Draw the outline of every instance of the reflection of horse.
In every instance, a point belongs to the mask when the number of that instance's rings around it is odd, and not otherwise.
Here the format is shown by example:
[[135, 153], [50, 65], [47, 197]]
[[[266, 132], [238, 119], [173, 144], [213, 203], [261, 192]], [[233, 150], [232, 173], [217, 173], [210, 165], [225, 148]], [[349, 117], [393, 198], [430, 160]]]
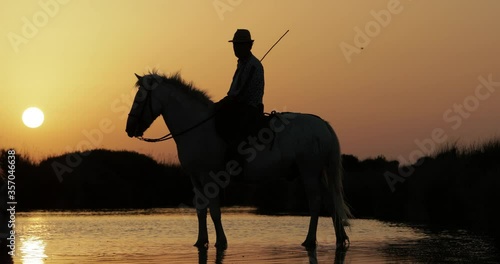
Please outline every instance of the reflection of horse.
[[[344, 264], [346, 256], [347, 250], [346, 248], [338, 248], [335, 252], [334, 264]], [[207, 248], [199, 247], [198, 250], [198, 256], [199, 264], [204, 264], [208, 263], [208, 252]], [[307, 248], [307, 254], [310, 264], [318, 264], [316, 248], [313, 248]], [[217, 249], [216, 253], [215, 262], [213, 263], [219, 264], [224, 263], [225, 254], [225, 250], [221, 250]]]
[[[347, 248], [337, 248], [337, 250], [335, 252], [334, 264], [344, 264], [345, 262], [346, 255], [347, 251]], [[307, 248], [307, 254], [309, 259], [309, 263], [312, 264], [316, 264], [318, 263], [317, 256], [316, 248]]]
[[[227, 186], [230, 176], [240, 173], [243, 169], [237, 161], [233, 160], [225, 163], [225, 154], [226, 144], [216, 132], [214, 119], [214, 104], [205, 93], [184, 82], [178, 75], [168, 76], [152, 73], [143, 77], [136, 75], [138, 91], [135, 97], [133, 106], [128, 117], [126, 131], [130, 137], [142, 137], [144, 132], [158, 116], [162, 115], [176, 143], [181, 166], [190, 175], [194, 188], [195, 196], [194, 203], [197, 208], [197, 213], [199, 226], [198, 239], [194, 246], [208, 247], [207, 216], [207, 205], [210, 209], [210, 214], [216, 230], [216, 248], [227, 248], [227, 242], [221, 221], [219, 197], [219, 189]], [[337, 247], [347, 247], [349, 240], [342, 223], [347, 223], [350, 212], [344, 202], [342, 186], [340, 146], [336, 134], [328, 123], [317, 116], [297, 113], [282, 113], [270, 121], [270, 128], [260, 130], [257, 137], [249, 137], [247, 142], [242, 142], [239, 146], [240, 153], [245, 155], [247, 162], [244, 167], [245, 177], [255, 177], [265, 175], [271, 177], [279, 172], [293, 168], [299, 173], [307, 195], [311, 217], [308, 233], [302, 245], [313, 248], [316, 244], [316, 233], [322, 197], [331, 214], [337, 239]]]

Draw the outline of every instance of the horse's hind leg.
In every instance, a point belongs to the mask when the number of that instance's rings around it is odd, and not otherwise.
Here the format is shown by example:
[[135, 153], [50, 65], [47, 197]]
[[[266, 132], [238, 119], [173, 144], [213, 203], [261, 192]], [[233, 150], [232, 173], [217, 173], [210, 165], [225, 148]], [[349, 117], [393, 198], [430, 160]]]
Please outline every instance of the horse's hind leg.
[[306, 194], [307, 196], [310, 213], [310, 221], [309, 226], [308, 233], [305, 240], [301, 245], [307, 248], [314, 248], [316, 245], [316, 237], [319, 215], [321, 207], [321, 195], [320, 172], [313, 170], [307, 170], [301, 169], [301, 176], [305, 189]]
[[322, 192], [323, 196], [323, 200], [330, 215], [332, 220], [336, 237], [337, 243], [337, 248], [344, 248], [348, 247], [349, 241], [349, 239], [341, 221], [337, 220], [336, 214], [335, 211], [335, 207], [333, 199], [333, 195], [330, 193], [326, 187], [324, 187]]
[[[326, 181], [322, 186], [323, 201], [324, 201], [333, 223], [336, 239], [337, 249], [347, 249], [349, 246], [349, 238], [345, 230], [344, 225], [341, 218], [337, 216], [335, 205], [334, 200], [334, 195], [331, 190], [328, 189]], [[327, 177], [327, 172], [328, 174], [327, 168], [324, 172], [324, 176]]]
[[216, 233], [216, 242], [215, 247], [220, 250], [225, 250], [227, 247], [227, 239], [224, 232], [222, 224], [221, 217], [220, 202], [219, 195], [216, 196], [216, 197], [210, 200], [210, 213], [212, 220], [213, 221]]

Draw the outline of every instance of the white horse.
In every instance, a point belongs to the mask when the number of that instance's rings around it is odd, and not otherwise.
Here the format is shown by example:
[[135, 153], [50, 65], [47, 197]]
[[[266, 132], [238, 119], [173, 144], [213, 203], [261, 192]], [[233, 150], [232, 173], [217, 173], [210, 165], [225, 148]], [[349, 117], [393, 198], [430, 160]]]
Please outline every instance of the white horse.
[[316, 233], [322, 199], [327, 206], [332, 218], [336, 237], [337, 248], [348, 248], [349, 240], [344, 228], [348, 223], [350, 212], [344, 201], [343, 195], [341, 157], [339, 142], [333, 129], [326, 121], [314, 115], [295, 113], [279, 113], [271, 120], [269, 128], [262, 129], [254, 136], [238, 145], [238, 150], [247, 160], [243, 167], [236, 160], [225, 161], [226, 142], [216, 133], [214, 118], [214, 104], [205, 93], [182, 80], [178, 74], [167, 76], [153, 72], [142, 77], [136, 74], [138, 80], [136, 84], [138, 88], [127, 122], [126, 132], [129, 136], [142, 138], [144, 132], [158, 116], [162, 115], [177, 145], [178, 157], [183, 169], [190, 175], [195, 194], [194, 203], [196, 207], [199, 226], [198, 238], [195, 247], [208, 248], [207, 215], [208, 206], [216, 231], [216, 248], [221, 249], [227, 248], [227, 241], [222, 224], [218, 191], [229, 183], [230, 176], [244, 172], [245, 177], [276, 177], [277, 172], [290, 172], [291, 167], [298, 174], [305, 188], [311, 216], [307, 236], [302, 245], [313, 249], [316, 245]]

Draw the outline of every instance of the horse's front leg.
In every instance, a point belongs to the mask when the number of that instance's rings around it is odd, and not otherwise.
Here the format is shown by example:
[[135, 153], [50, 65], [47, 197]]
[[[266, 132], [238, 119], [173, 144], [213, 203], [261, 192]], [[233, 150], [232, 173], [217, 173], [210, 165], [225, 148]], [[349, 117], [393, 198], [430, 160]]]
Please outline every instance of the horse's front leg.
[[207, 221], [207, 209], [206, 207], [202, 209], [197, 209], [198, 227], [198, 237], [197, 241], [194, 245], [195, 247], [202, 248], [208, 248], [209, 240], [208, 241]]
[[220, 250], [225, 250], [227, 247], [227, 240], [222, 224], [221, 219], [221, 215], [220, 204], [219, 195], [216, 196], [216, 197], [210, 200], [210, 213], [212, 220], [213, 221], [216, 233], [216, 242], [215, 247]]
[[198, 238], [194, 246], [203, 249], [207, 249], [209, 243], [207, 227], [207, 208], [209, 204], [209, 200], [204, 196], [202, 192], [203, 188], [201, 182], [201, 178], [199, 178], [197, 174], [190, 174], [191, 179], [193, 186], [194, 196], [193, 203], [196, 209], [198, 222]]

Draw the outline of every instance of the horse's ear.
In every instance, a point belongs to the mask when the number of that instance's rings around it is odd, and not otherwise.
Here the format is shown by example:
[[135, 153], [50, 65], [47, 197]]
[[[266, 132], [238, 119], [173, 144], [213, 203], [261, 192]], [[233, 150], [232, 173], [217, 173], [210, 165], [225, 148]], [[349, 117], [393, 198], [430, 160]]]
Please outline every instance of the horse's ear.
[[138, 80], [141, 80], [143, 77], [135, 73], [134, 73]]

